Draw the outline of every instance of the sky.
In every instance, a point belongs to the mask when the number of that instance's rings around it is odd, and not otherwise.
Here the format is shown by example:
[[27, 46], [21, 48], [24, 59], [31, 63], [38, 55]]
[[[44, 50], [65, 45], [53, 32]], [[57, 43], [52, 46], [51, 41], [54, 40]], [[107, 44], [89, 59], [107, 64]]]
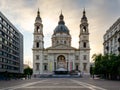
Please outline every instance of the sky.
[[103, 36], [105, 33], [110, 27], [120, 16], [120, 0], [0, 0], [0, 10], [10, 21], [24, 36], [24, 62], [25, 64], [29, 64], [32, 68], [32, 63], [33, 61], [32, 56], [33, 36], [35, 19], [37, 15], [37, 11], [39, 7], [40, 13], [40, 17], [41, 15], [43, 25], [44, 41], [44, 47], [46, 48], [50, 46], [51, 46], [51, 38], [54, 30], [57, 25], [58, 25], [59, 17], [59, 16], [61, 12], [61, 9], [64, 16], [65, 25], [69, 28], [71, 36], [72, 36], [72, 46], [78, 48], [79, 44], [79, 37], [80, 29], [79, 27], [82, 14], [84, 7], [86, 11], [86, 15], [88, 19], [90, 36], [90, 46], [91, 50], [90, 57], [91, 62], [92, 60], [91, 58], [94, 53], [98, 54], [99, 53], [103, 53]]

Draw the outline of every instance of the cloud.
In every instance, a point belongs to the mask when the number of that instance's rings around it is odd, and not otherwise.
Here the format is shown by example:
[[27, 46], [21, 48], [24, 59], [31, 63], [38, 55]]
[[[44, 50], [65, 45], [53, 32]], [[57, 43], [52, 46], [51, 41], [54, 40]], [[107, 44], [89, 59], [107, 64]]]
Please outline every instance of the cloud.
[[[84, 7], [86, 8], [86, 15], [88, 18], [89, 26], [90, 38], [91, 52], [91, 56], [95, 53], [102, 53], [103, 51], [103, 36], [107, 29], [119, 18], [120, 14], [119, 10], [120, 6], [120, 0], [76, 0], [16, 0], [1, 0], [0, 7], [0, 9], [11, 22], [24, 34], [25, 40], [24, 48], [28, 48], [29, 49], [25, 49], [25, 56], [30, 56], [30, 61], [31, 59], [32, 61], [32, 53], [31, 48], [33, 44], [33, 34], [32, 34], [34, 30], [34, 22], [37, 14], [37, 10], [39, 7], [40, 11], [40, 14], [43, 22], [44, 28], [43, 27], [44, 33], [45, 48], [46, 47], [51, 46], [51, 35], [52, 35], [55, 28], [58, 24], [59, 18], [60, 12], [61, 14], [61, 8], [63, 13], [66, 26], [69, 28], [71, 36], [72, 36], [72, 46], [78, 48], [79, 44], [78, 43], [79, 39], [80, 27], [79, 29], [80, 21], [82, 16], [82, 12]], [[29, 36], [30, 37], [31, 37], [29, 41], [28, 43]], [[30, 45], [29, 47], [27, 46]], [[29, 54], [30, 51], [30, 55]]]

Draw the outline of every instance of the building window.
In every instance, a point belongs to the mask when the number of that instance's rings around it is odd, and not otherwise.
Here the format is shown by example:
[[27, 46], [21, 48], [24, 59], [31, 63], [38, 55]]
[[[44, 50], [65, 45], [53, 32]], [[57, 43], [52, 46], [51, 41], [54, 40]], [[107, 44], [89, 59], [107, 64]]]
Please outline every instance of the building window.
[[0, 64], [0, 70], [2, 68], [2, 64]]
[[0, 58], [0, 62], [2, 62], [2, 58]]
[[7, 30], [4, 26], [3, 29], [6, 33], [7, 31]]
[[2, 35], [2, 32], [0, 30], [0, 35]]
[[76, 65], [76, 70], [79, 70], [79, 65]]
[[4, 20], [3, 23], [4, 25], [8, 25], [7, 24]]
[[36, 63], [36, 70], [39, 70], [39, 63]]
[[83, 55], [83, 60], [87, 60], [87, 55]]
[[2, 18], [0, 16], [0, 21], [2, 21]]
[[0, 44], [0, 50], [2, 48], [2, 44]]
[[60, 41], [57, 41], [57, 45], [59, 42]]
[[0, 51], [0, 55], [2, 55], [2, 51]]
[[37, 28], [37, 32], [40, 32], [40, 29], [38, 25]]
[[39, 60], [39, 55], [36, 55], [36, 60]]
[[37, 42], [36, 45], [37, 48], [39, 48], [39, 42]]
[[117, 41], [117, 36], [115, 36], [115, 39], [114, 37], [115, 40], [115, 44]]
[[47, 55], [44, 55], [44, 60], [47, 60]]
[[0, 28], [2, 28], [2, 25], [0, 23]]
[[84, 48], [86, 48], [86, 42], [84, 42], [83, 45]]
[[77, 59], [75, 60], [79, 60], [79, 56], [74, 57]]
[[87, 64], [88, 63], [83, 63], [83, 70], [86, 71], [87, 69], [86, 70]]
[[83, 30], [83, 32], [86, 32], [86, 27], [84, 25]]
[[0, 36], [0, 42], [2, 42], [2, 38]]
[[44, 64], [44, 70], [47, 70], [47, 64]]

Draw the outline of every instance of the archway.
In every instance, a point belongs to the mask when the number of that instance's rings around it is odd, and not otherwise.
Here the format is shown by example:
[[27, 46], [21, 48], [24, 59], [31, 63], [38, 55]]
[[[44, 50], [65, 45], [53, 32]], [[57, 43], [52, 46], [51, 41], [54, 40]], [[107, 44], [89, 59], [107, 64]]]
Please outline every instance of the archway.
[[57, 57], [57, 68], [55, 72], [54, 70], [55, 74], [65, 74], [63, 75], [68, 74], [67, 65], [66, 61], [65, 56], [61, 55]]
[[59, 55], [61, 56], [58, 56], [57, 61], [57, 66], [58, 70], [59, 68], [63, 68], [66, 69], [66, 61], [64, 56], [63, 55]]

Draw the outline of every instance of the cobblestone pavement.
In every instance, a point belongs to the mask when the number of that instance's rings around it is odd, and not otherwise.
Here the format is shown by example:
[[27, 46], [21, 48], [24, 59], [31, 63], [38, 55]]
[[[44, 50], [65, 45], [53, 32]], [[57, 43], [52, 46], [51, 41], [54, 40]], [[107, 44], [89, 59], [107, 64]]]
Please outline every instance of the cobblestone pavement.
[[93, 79], [86, 77], [82, 77], [84, 78], [50, 78], [36, 79], [26, 80], [6, 81], [0, 81], [0, 90], [120, 90], [120, 81], [112, 81], [97, 79]]

